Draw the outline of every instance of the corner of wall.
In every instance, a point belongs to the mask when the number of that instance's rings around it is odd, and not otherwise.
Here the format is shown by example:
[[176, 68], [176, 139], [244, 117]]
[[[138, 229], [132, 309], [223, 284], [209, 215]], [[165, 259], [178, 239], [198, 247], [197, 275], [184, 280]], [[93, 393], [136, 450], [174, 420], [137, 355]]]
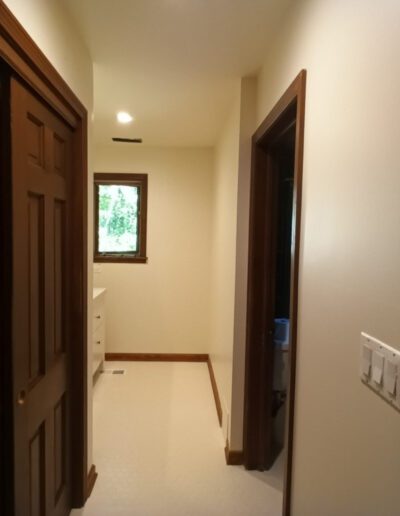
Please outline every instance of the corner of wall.
[[250, 198], [251, 164], [251, 139], [256, 127], [257, 88], [258, 82], [257, 77], [247, 77], [242, 79], [241, 84], [240, 115], [239, 144], [238, 182], [236, 235], [235, 293], [232, 376], [231, 422], [230, 427], [229, 442], [232, 449], [241, 450], [243, 445], [244, 392], [245, 382], [246, 317], [247, 311], [247, 285], [249, 222]]
[[236, 95], [219, 140], [215, 154], [214, 230], [213, 253], [214, 268], [213, 273], [214, 296], [213, 313], [213, 336], [210, 354], [222, 403], [223, 421], [222, 430], [225, 441], [228, 440], [233, 448], [240, 450], [242, 446], [245, 344], [247, 285], [248, 220], [249, 206], [250, 180], [251, 137], [255, 129], [256, 116], [257, 77], [245, 77], [240, 80]]
[[214, 160], [212, 245], [211, 253], [212, 257], [212, 302], [210, 356], [221, 401], [223, 416], [223, 433], [225, 438], [229, 435], [232, 379], [233, 328], [234, 306], [235, 257], [236, 249], [236, 223], [239, 147], [240, 111], [240, 81], [238, 81], [237, 88], [232, 104], [221, 132], [214, 153]]

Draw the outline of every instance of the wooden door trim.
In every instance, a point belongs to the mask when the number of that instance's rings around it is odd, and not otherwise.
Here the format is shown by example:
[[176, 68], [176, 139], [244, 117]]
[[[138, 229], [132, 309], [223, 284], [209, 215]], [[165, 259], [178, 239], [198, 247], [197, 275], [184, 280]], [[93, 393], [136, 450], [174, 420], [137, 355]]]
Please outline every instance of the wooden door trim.
[[87, 485], [87, 498], [89, 498], [92, 492], [98, 476], [98, 474], [94, 465], [92, 465], [90, 469], [88, 474]]
[[[69, 258], [72, 262], [73, 277], [70, 282], [72, 304], [73, 308], [71, 330], [71, 358], [74, 364], [74, 380], [71, 384], [72, 411], [74, 415], [74, 423], [71, 430], [74, 447], [71, 453], [72, 479], [71, 488], [73, 508], [82, 506], [86, 502], [88, 477], [87, 464], [87, 274], [87, 112], [83, 105], [43, 53], [4, 3], [0, 0], [0, 58], [7, 63], [14, 73], [25, 81], [35, 93], [55, 110], [74, 130], [73, 148], [74, 160], [71, 187], [74, 193], [71, 197], [71, 225], [74, 229], [74, 247], [70, 249]], [[4, 319], [2, 326], [5, 347], [9, 348], [4, 355], [0, 370], [2, 386], [7, 367], [11, 367], [11, 363], [4, 363], [4, 356], [9, 362], [11, 354], [11, 325]], [[1, 405], [8, 411], [13, 405], [11, 386], [7, 386]], [[10, 215], [2, 213], [2, 232], [6, 231], [5, 226], [12, 223]], [[12, 424], [12, 416], [3, 411], [1, 422], [3, 426]], [[10, 273], [10, 261], [1, 261], [2, 276]], [[10, 436], [6, 428], [1, 428], [1, 435]], [[11, 457], [7, 454], [8, 467], [12, 468]], [[8, 192], [2, 190], [2, 199], [7, 198]], [[7, 175], [7, 170], [1, 170], [2, 176]], [[10, 497], [10, 493], [2, 493], [6, 496]], [[2, 294], [7, 297], [11, 292]], [[11, 450], [13, 443], [8, 443]], [[1, 482], [0, 490], [5, 485]]]
[[292, 465], [294, 424], [297, 338], [298, 294], [299, 261], [300, 243], [301, 209], [303, 162], [306, 75], [306, 71], [302, 70], [282, 96], [255, 132], [252, 139], [251, 191], [250, 197], [249, 253], [247, 323], [246, 344], [244, 431], [244, 440], [243, 444], [245, 465], [248, 460], [249, 450], [257, 438], [254, 428], [260, 422], [259, 417], [254, 417], [254, 410], [248, 409], [252, 406], [251, 393], [260, 371], [251, 359], [255, 344], [252, 339], [250, 329], [253, 309], [252, 300], [254, 292], [252, 264], [256, 246], [261, 244], [254, 241], [256, 189], [254, 185], [259, 167], [258, 158], [262, 150], [276, 135], [293, 115], [296, 123], [294, 177], [293, 210], [293, 221], [292, 226], [295, 232], [295, 237], [292, 247], [291, 292], [291, 316], [290, 365], [288, 384], [288, 390], [285, 439], [285, 471], [283, 501], [283, 516], [290, 516], [291, 510]]

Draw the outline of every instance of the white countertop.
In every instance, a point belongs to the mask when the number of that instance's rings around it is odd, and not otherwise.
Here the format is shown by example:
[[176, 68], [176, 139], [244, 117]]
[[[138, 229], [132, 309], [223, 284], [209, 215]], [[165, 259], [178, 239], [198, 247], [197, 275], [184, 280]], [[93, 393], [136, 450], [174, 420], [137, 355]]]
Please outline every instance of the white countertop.
[[106, 292], [106, 288], [93, 288], [93, 299], [95, 299], [101, 295]]

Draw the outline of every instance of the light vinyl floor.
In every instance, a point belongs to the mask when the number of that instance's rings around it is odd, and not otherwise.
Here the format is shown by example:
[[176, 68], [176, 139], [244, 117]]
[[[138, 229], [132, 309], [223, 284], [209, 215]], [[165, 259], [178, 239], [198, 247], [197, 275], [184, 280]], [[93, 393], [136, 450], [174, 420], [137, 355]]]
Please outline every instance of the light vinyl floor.
[[279, 462], [270, 472], [250, 472], [239, 466], [227, 466], [224, 457], [224, 442], [217, 418], [207, 365], [203, 363], [106, 362], [106, 368], [121, 368], [127, 370], [125, 375], [102, 374], [95, 385], [93, 404], [94, 460], [98, 473], [98, 478], [92, 494], [84, 509], [71, 511], [74, 516], [280, 516], [282, 511], [282, 467]]

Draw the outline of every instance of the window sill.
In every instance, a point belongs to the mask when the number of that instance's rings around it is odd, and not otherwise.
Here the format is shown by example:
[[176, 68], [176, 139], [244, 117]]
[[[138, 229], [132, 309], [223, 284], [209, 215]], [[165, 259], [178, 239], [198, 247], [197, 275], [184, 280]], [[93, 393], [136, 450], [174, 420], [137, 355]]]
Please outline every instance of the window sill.
[[94, 259], [94, 263], [147, 263], [148, 261], [148, 257], [142, 257], [120, 256], [95, 256]]

